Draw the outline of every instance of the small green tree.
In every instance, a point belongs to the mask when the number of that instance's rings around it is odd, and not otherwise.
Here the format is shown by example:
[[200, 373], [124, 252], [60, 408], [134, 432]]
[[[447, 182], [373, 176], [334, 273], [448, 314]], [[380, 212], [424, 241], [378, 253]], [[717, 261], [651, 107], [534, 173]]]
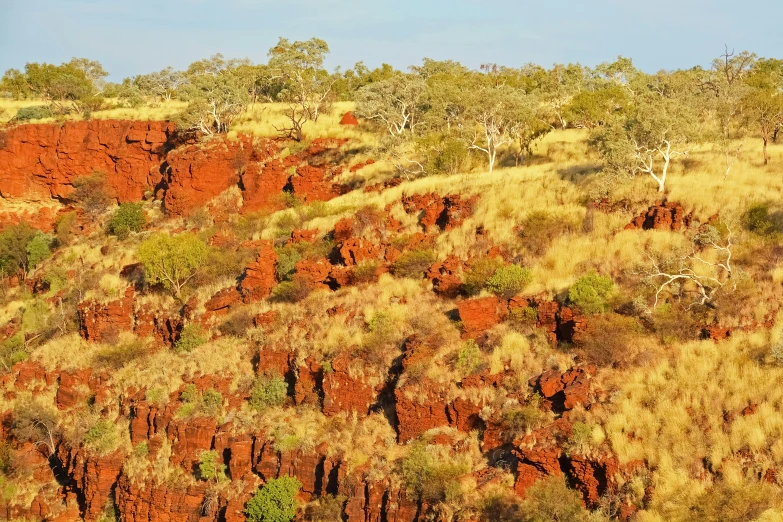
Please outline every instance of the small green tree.
[[39, 232], [26, 244], [28, 270], [34, 270], [40, 263], [51, 255], [50, 245], [51, 243], [51, 238], [47, 235]]
[[184, 326], [177, 341], [174, 346], [175, 352], [189, 352], [207, 342], [208, 338], [201, 326], [195, 323], [191, 323]]
[[577, 306], [584, 312], [590, 314], [595, 314], [605, 312], [609, 309], [608, 300], [614, 290], [614, 285], [612, 281], [609, 277], [597, 275], [594, 271], [581, 277], [569, 290], [569, 301]]
[[256, 378], [250, 396], [250, 404], [252, 408], [258, 411], [262, 411], [269, 407], [282, 405], [287, 397], [288, 389], [288, 384], [279, 374], [271, 373], [265, 373]]
[[141, 203], [122, 203], [117, 209], [112, 216], [108, 225], [109, 233], [114, 235], [121, 239], [127, 238], [131, 232], [140, 232], [146, 224], [146, 216]]
[[217, 451], [213, 450], [201, 451], [199, 462], [199, 474], [202, 479], [208, 481], [221, 482], [226, 479], [225, 471], [226, 467], [224, 463], [220, 461], [220, 457]]
[[207, 258], [209, 247], [193, 233], [184, 233], [177, 236], [170, 236], [164, 233], [156, 233], [140, 244], [137, 250], [137, 256], [144, 266], [147, 276], [151, 282], [162, 284], [164, 288], [171, 290], [178, 299], [183, 288], [196, 274]]
[[532, 280], [532, 276], [529, 269], [520, 266], [513, 263], [512, 265], [504, 266], [498, 269], [494, 275], [487, 280], [486, 285], [488, 290], [503, 298], [508, 299], [516, 295], [524, 289]]
[[296, 496], [302, 486], [301, 482], [294, 477], [285, 476], [270, 480], [247, 502], [245, 513], [251, 522], [290, 522], [296, 514]]

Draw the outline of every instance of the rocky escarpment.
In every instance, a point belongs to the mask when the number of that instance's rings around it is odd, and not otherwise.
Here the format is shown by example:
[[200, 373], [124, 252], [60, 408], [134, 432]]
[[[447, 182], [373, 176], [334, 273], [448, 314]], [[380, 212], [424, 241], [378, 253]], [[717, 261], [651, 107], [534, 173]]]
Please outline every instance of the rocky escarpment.
[[74, 180], [98, 172], [104, 173], [114, 196], [121, 202], [140, 200], [146, 191], [155, 187], [160, 179], [159, 167], [172, 143], [175, 127], [173, 123], [129, 121], [94, 120], [65, 123], [61, 125], [47, 124], [22, 125], [0, 132], [0, 195], [5, 198], [16, 198], [28, 200], [45, 200], [51, 198], [65, 199], [72, 193]]
[[[63, 200], [72, 196], [76, 179], [96, 174], [105, 175], [110, 195], [120, 202], [140, 201], [145, 195], [153, 193], [163, 201], [166, 212], [174, 216], [187, 215], [233, 186], [241, 190], [243, 212], [278, 210], [285, 207], [283, 192], [285, 188], [304, 202], [325, 201], [343, 193], [348, 189], [330, 180], [345, 171], [337, 152], [346, 141], [333, 139], [316, 139], [306, 148], [294, 154], [278, 157], [285, 143], [278, 140], [262, 140], [240, 135], [234, 140], [219, 137], [200, 143], [178, 138], [174, 123], [166, 122], [94, 120], [57, 124], [33, 124], [17, 126], [0, 132], [0, 197], [47, 204], [52, 198]], [[19, 215], [8, 215], [9, 220], [20, 220]], [[46, 216], [35, 219], [48, 223]]]

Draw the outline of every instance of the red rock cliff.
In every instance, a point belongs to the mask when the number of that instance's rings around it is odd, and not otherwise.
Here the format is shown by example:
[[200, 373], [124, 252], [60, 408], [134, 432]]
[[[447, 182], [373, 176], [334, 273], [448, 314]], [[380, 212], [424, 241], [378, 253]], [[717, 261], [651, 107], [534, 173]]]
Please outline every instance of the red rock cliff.
[[66, 197], [72, 192], [74, 179], [97, 172], [104, 173], [119, 202], [140, 200], [146, 190], [153, 188], [160, 180], [158, 169], [175, 129], [174, 123], [132, 121], [95, 120], [68, 122], [61, 126], [48, 124], [32, 124], [19, 126], [0, 132], [0, 197], [17, 198], [36, 201]]

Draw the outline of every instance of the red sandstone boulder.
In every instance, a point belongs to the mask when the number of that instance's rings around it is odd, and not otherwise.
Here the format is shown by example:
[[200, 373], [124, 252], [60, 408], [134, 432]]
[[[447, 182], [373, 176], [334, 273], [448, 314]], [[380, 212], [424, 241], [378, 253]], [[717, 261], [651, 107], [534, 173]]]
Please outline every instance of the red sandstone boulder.
[[340, 122], [341, 125], [345, 125], [354, 126], [359, 124], [359, 122], [355, 115], [351, 112], [350, 111], [345, 113]]
[[561, 374], [558, 370], [550, 370], [530, 380], [529, 384], [543, 396], [556, 411], [569, 410], [580, 404], [585, 405], [589, 403], [590, 381], [596, 369], [592, 366], [572, 368]]
[[134, 306], [134, 291], [130, 286], [126, 290], [123, 298], [105, 304], [97, 301], [86, 301], [79, 304], [78, 309], [82, 337], [90, 341], [99, 342], [108, 338], [114, 338], [118, 332], [133, 330]]
[[299, 198], [306, 202], [323, 201], [327, 201], [340, 195], [342, 191], [339, 186], [326, 180], [326, 170], [322, 167], [309, 165], [300, 166], [296, 171], [297, 175], [292, 177], [290, 181], [295, 195]]
[[458, 303], [457, 307], [460, 318], [463, 324], [463, 338], [467, 339], [472, 338], [476, 338], [504, 320], [508, 313], [507, 302], [497, 297], [486, 297], [477, 299], [464, 300]]
[[431, 266], [426, 275], [432, 282], [434, 291], [441, 296], [449, 298], [456, 298], [460, 293], [462, 286], [462, 279], [456, 274], [462, 265], [460, 261], [456, 256], [450, 255], [443, 261], [435, 263]]
[[625, 228], [627, 230], [642, 229], [667, 230], [677, 231], [687, 228], [691, 225], [693, 218], [693, 212], [686, 214], [684, 208], [679, 203], [660, 201], [653, 205], [645, 212], [634, 218]]
[[337, 357], [332, 362], [332, 371], [323, 373], [323, 413], [328, 416], [335, 415], [341, 412], [354, 412], [361, 417], [366, 416], [369, 412], [370, 407], [377, 401], [377, 391], [359, 378], [350, 377], [348, 370], [348, 365], [350, 358], [346, 352]]
[[275, 269], [278, 256], [275, 252], [271, 242], [265, 242], [260, 246], [257, 260], [246, 268], [245, 273], [239, 286], [239, 290], [243, 300], [246, 303], [259, 301], [269, 295], [276, 282]]

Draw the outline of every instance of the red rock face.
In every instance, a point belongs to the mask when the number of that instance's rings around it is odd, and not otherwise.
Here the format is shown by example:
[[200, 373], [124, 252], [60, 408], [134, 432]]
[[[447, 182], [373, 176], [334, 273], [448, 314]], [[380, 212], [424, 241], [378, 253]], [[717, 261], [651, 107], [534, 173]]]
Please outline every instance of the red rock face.
[[167, 122], [92, 120], [65, 123], [61, 126], [48, 124], [35, 124], [18, 126], [2, 133], [0, 152], [0, 197], [39, 201], [55, 198], [66, 198], [72, 193], [74, 180], [98, 172], [105, 174], [107, 181], [118, 201], [124, 202], [141, 200], [145, 191], [154, 188], [161, 176], [157, 169], [165, 154], [168, 141], [174, 134], [175, 125]]
[[271, 242], [264, 242], [259, 249], [259, 254], [256, 261], [248, 266], [239, 287], [240, 292], [245, 303], [252, 302], [256, 302], [268, 296], [276, 283], [275, 269], [278, 255], [275, 252]]
[[164, 199], [164, 205], [167, 213], [176, 216], [187, 215], [195, 209], [203, 206], [214, 197], [239, 183], [239, 170], [247, 164], [252, 150], [249, 140], [233, 141], [224, 138], [213, 140], [204, 144], [190, 145], [173, 150], [167, 155], [166, 160], [168, 165], [166, 193]]
[[227, 314], [231, 307], [241, 301], [241, 295], [235, 287], [230, 287], [219, 291], [208, 300], [205, 304], [205, 312], [202, 318], [206, 322], [213, 317], [220, 316]]
[[349, 355], [343, 353], [332, 361], [332, 371], [324, 373], [323, 380], [323, 413], [328, 416], [337, 414], [341, 412], [355, 412], [362, 417], [367, 415], [371, 406], [377, 401], [377, 391], [358, 378], [356, 380], [348, 374]]
[[290, 178], [294, 193], [297, 197], [307, 202], [322, 201], [327, 201], [341, 195], [341, 187], [326, 180], [326, 170], [322, 167], [308, 165], [300, 166], [296, 171], [297, 175]]
[[296, 274], [302, 278], [312, 289], [324, 288], [329, 288], [326, 284], [331, 272], [332, 266], [326, 258], [320, 258], [316, 259], [303, 259], [297, 262], [295, 266]]
[[627, 230], [642, 229], [667, 230], [678, 231], [689, 227], [693, 219], [693, 212], [686, 214], [684, 209], [679, 203], [658, 201], [645, 212], [634, 218], [625, 228]]
[[460, 318], [463, 324], [463, 338], [467, 339], [476, 338], [504, 320], [508, 313], [508, 306], [506, 301], [496, 297], [487, 297], [476, 299], [464, 300], [458, 303], [457, 307]]
[[[445, 400], [434, 391], [430, 389], [436, 387], [426, 384], [422, 387], [426, 390], [426, 396], [422, 397], [420, 393], [413, 394], [407, 393], [405, 387], [395, 389], [395, 396], [396, 412], [398, 423], [398, 438], [401, 443], [414, 439], [431, 429], [450, 425]], [[414, 395], [412, 399], [408, 397]]]
[[120, 475], [125, 456], [124, 454], [117, 452], [100, 457], [88, 454], [83, 450], [68, 449], [66, 445], [61, 445], [58, 449], [58, 457], [64, 468], [73, 481], [75, 488], [81, 495], [84, 500], [84, 520], [89, 521], [97, 520], [104, 508], [108, 497]]
[[540, 393], [556, 411], [569, 410], [580, 404], [589, 404], [590, 380], [596, 369], [592, 366], [585, 367], [576, 367], [568, 370], [562, 374], [556, 370], [550, 370], [530, 380], [530, 385]]
[[456, 256], [450, 255], [443, 261], [434, 263], [427, 273], [427, 278], [431, 280], [433, 284], [433, 290], [438, 294], [444, 297], [455, 299], [460, 293], [462, 286], [462, 279], [456, 274], [461, 266], [461, 262]]
[[354, 113], [349, 111], [345, 113], [340, 122], [341, 125], [357, 126], [359, 122]]
[[473, 213], [473, 207], [478, 198], [474, 196], [469, 198], [463, 198], [459, 195], [451, 195], [442, 197], [435, 193], [415, 194], [402, 199], [403, 207], [408, 214], [418, 213], [420, 217], [420, 223], [426, 232], [436, 227], [447, 232], [459, 226]]
[[249, 164], [242, 176], [243, 202], [242, 213], [266, 210], [278, 210], [284, 208], [284, 202], [281, 196], [284, 188], [288, 182], [289, 177], [286, 164], [277, 158], [262, 164], [257, 162]]
[[87, 301], [80, 303], [78, 309], [80, 320], [82, 337], [87, 340], [99, 342], [106, 338], [115, 337], [118, 332], [133, 330], [134, 306], [134, 291], [130, 287], [126, 290], [123, 298], [106, 304], [93, 301]]

